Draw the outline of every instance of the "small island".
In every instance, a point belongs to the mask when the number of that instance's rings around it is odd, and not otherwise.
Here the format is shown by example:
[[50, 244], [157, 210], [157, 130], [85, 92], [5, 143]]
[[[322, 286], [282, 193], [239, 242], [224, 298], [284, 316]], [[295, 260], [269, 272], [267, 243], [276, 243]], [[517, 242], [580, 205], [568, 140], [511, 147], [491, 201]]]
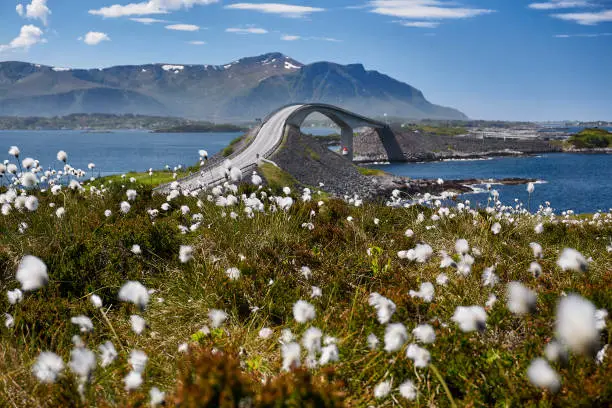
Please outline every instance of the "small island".
[[612, 147], [612, 132], [599, 128], [586, 128], [581, 131], [571, 136], [566, 142], [567, 146], [570, 150], [577, 149], [600, 149]]

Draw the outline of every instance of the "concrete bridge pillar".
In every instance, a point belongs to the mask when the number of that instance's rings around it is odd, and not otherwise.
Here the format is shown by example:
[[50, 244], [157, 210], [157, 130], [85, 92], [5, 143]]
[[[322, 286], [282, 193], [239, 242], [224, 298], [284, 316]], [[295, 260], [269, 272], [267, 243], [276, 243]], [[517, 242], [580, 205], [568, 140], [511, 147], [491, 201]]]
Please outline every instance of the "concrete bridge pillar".
[[[354, 160], [353, 159], [353, 129], [347, 125], [341, 127], [341, 149], [342, 149], [341, 153], [344, 157], [350, 161]], [[344, 151], [345, 147], [348, 150], [346, 155]]]

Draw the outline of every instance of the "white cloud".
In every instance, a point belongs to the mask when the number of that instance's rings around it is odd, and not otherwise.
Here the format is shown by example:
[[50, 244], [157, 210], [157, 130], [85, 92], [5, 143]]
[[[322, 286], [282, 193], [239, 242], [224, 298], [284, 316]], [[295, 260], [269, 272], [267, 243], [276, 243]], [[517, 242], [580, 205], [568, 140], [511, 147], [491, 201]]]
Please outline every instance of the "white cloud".
[[99, 44], [104, 41], [110, 41], [110, 37], [105, 33], [100, 32], [96, 32], [90, 31], [84, 36], [86, 37], [79, 37], [79, 40], [81, 40], [86, 44], [92, 46], [98, 45]]
[[228, 9], [247, 10], [271, 14], [278, 14], [282, 16], [295, 18], [304, 17], [313, 13], [325, 11], [325, 9], [316, 7], [302, 6], [277, 3], [235, 3], [224, 7]]
[[548, 10], [570, 8], [589, 7], [593, 5], [590, 1], [582, 0], [550, 0], [546, 2], [542, 2], [532, 3], [527, 6], [532, 9], [543, 10]]
[[147, 25], [157, 23], [167, 23], [170, 21], [159, 19], [144, 17], [140, 17], [142, 18], [130, 18], [130, 20], [141, 23]]
[[164, 27], [169, 30], [182, 31], [189, 31], [191, 32], [200, 30], [200, 27], [196, 25], [188, 24], [171, 24], [173, 25], [168, 25]]
[[32, 25], [25, 25], [21, 27], [19, 35], [15, 38], [8, 44], [0, 45], [0, 52], [8, 50], [16, 50], [20, 49], [27, 50], [32, 46], [40, 43], [44, 43], [47, 41], [43, 37], [43, 31], [39, 27]]
[[247, 28], [227, 28], [225, 31], [229, 33], [244, 34], [267, 34], [268, 32], [266, 29], [254, 27], [249, 27]]
[[47, 0], [32, 0], [31, 3], [26, 5], [25, 10], [23, 4], [18, 4], [16, 7], [16, 12], [22, 17], [30, 19], [40, 19], [46, 27], [48, 18], [51, 13], [50, 9], [46, 6]]
[[281, 38], [281, 40], [286, 41], [294, 41], [299, 40], [303, 37], [300, 36], [292, 35], [282, 35]]
[[408, 27], [423, 28], [437, 28], [440, 24], [440, 22], [434, 21], [400, 21], [399, 23], [404, 26]]
[[596, 25], [603, 22], [612, 22], [612, 10], [605, 10], [598, 12], [571, 13], [559, 14], [552, 14], [553, 17], [567, 21], [571, 21], [583, 25]]
[[342, 42], [342, 40], [337, 39], [329, 37], [317, 37], [313, 36], [309, 37], [304, 37], [296, 35], [282, 35], [280, 40], [287, 41], [295, 41], [300, 40], [311, 41], [316, 41], [337, 42]]
[[98, 9], [88, 10], [91, 15], [99, 15], [105, 18], [113, 18], [138, 15], [165, 14], [169, 13], [170, 11], [193, 7], [195, 5], [206, 5], [216, 3], [220, 0], [151, 0], [138, 3], [131, 3], [124, 5], [116, 4]]
[[559, 38], [571, 38], [575, 37], [592, 38], [600, 37], [605, 36], [612, 36], [612, 33], [595, 33], [591, 34], [563, 34], [555, 35], [552, 37]]
[[456, 7], [456, 2], [437, 0], [373, 0], [368, 3], [372, 7], [371, 12], [378, 14], [408, 19], [462, 19], [495, 12], [495, 10], [464, 7]]
[[188, 41], [188, 44], [193, 45], [203, 45], [208, 44], [204, 41], [195, 40], [193, 41]]

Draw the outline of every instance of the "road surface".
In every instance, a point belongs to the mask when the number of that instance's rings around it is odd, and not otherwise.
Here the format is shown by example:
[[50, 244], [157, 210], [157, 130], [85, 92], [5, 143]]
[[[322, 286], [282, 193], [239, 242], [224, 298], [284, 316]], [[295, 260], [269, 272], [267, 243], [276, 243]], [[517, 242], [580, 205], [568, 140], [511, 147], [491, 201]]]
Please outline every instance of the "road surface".
[[[296, 111], [305, 105], [293, 105], [280, 110], [268, 118], [262, 125], [251, 143], [244, 149], [230, 159], [232, 167], [240, 168], [243, 173], [243, 177], [250, 177], [247, 171], [262, 158], [267, 159], [276, 149], [283, 139], [285, 124], [289, 117]], [[178, 181], [182, 189], [186, 189], [191, 191], [198, 190], [204, 187], [219, 184], [225, 181], [225, 173], [224, 160], [210, 167], [203, 167], [201, 171], [193, 175]]]

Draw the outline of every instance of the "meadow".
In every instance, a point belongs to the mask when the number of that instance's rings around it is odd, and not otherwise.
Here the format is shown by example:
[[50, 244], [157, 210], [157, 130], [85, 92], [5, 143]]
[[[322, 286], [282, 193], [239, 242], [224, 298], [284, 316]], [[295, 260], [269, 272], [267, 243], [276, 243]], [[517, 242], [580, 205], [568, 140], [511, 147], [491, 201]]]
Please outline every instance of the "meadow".
[[315, 188], [292, 184], [294, 180], [275, 174], [268, 183], [256, 174], [244, 174], [227, 163], [228, 180], [224, 185], [197, 192], [182, 191], [176, 182], [167, 194], [155, 194], [152, 186], [169, 180], [166, 173], [90, 180], [87, 172], [72, 168], [64, 151], [57, 154], [63, 171], [45, 171], [43, 166], [12, 147], [7, 161], [0, 165], [0, 236], [1, 306], [5, 313], [0, 334], [0, 406], [92, 406], [268, 407], [415, 406], [612, 406], [611, 325], [607, 316], [612, 304], [612, 212], [556, 214], [549, 205], [528, 213], [526, 202], [504, 207], [491, 187], [488, 207], [475, 209], [469, 201], [454, 201], [450, 206], [432, 196], [406, 197], [397, 190], [385, 202], [364, 202], [356, 196], [331, 197]]

